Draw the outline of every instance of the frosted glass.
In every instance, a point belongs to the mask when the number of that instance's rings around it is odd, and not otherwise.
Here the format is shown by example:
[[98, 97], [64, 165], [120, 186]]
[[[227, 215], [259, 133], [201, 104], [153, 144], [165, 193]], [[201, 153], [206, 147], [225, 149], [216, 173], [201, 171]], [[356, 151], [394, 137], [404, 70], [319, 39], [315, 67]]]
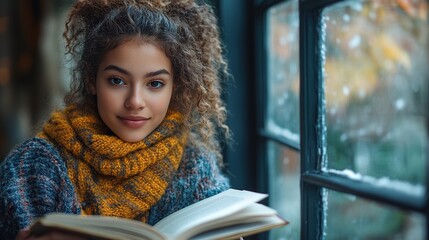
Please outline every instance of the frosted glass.
[[428, 158], [428, 115], [429, 63], [428, 58], [429, 48], [427, 14], [427, 5], [424, 0], [418, 1], [385, 1], [349, 1], [329, 7], [322, 14], [324, 25], [323, 62], [325, 85], [324, 94], [325, 98], [326, 140], [328, 168], [350, 171], [377, 178], [386, 178], [407, 182], [420, 187], [425, 185], [426, 173], [426, 162]]
[[292, 141], [299, 143], [299, 23], [298, 0], [283, 3], [272, 7], [268, 10], [267, 17], [267, 37], [266, 41], [267, 55], [267, 111], [266, 128], [273, 133], [287, 138]]
[[278, 211], [282, 217], [289, 221], [290, 224], [279, 229], [273, 230], [270, 233], [270, 240], [293, 239], [299, 239], [300, 233], [300, 162], [299, 153], [289, 148], [284, 147], [274, 142], [268, 142], [268, 149], [267, 154], [268, 164], [269, 198], [269, 205]]
[[350, 239], [357, 240], [409, 240], [422, 240], [426, 239], [426, 223], [423, 215], [413, 212], [409, 212], [383, 205], [347, 194], [343, 194], [333, 191], [327, 190], [327, 197], [328, 201], [326, 219], [327, 226], [326, 227], [325, 239], [334, 240], [346, 240]]

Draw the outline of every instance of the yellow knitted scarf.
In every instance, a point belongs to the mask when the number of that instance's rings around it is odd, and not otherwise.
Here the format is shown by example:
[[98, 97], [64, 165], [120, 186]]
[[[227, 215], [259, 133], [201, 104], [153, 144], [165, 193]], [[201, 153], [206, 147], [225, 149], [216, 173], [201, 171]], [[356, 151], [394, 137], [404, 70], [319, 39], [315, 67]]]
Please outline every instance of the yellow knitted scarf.
[[121, 217], [146, 221], [149, 209], [161, 198], [179, 165], [184, 149], [187, 134], [180, 131], [183, 123], [183, 116], [176, 112], [169, 111], [166, 117], [159, 127], [143, 140], [139, 142], [131, 143], [122, 140], [115, 135], [107, 128], [93, 108], [83, 108], [72, 105], [61, 111], [55, 111], [38, 136], [54, 143], [60, 150], [66, 162], [69, 177], [74, 185], [84, 214], [97, 215], [105, 215]]

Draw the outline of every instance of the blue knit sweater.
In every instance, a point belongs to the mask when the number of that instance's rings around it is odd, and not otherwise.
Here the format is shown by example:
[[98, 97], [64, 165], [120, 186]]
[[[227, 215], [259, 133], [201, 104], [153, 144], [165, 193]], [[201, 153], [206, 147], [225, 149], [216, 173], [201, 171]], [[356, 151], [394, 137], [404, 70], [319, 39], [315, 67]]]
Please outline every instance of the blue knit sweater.
[[[0, 239], [14, 239], [18, 231], [28, 226], [38, 217], [51, 212], [58, 212], [80, 214], [81, 210], [73, 185], [68, 177], [65, 163], [57, 149], [45, 140], [38, 138], [34, 138], [25, 142], [10, 152], [0, 166]], [[188, 148], [185, 152], [181, 163], [177, 172], [165, 193], [158, 203], [150, 209], [148, 224], [154, 224], [166, 216], [184, 207], [225, 190], [229, 188], [229, 181], [221, 172], [217, 165], [214, 155], [206, 151]]]

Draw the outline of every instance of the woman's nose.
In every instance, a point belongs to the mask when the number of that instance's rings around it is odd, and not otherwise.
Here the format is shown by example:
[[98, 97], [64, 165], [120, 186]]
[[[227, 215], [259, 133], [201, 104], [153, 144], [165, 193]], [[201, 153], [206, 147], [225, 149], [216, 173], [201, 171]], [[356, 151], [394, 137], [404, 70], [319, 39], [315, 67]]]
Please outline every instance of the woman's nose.
[[125, 102], [125, 107], [128, 109], [141, 109], [145, 107], [144, 95], [142, 90], [137, 88], [134, 88], [133, 90], [132, 88]]

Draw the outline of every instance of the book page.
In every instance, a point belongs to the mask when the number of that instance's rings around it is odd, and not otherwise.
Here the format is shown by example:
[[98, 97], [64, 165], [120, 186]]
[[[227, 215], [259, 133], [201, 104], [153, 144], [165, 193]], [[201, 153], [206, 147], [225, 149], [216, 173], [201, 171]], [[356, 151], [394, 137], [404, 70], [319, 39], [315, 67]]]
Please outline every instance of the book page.
[[191, 238], [193, 240], [201, 240], [220, 239], [224, 240], [235, 239], [240, 239], [238, 238], [251, 235], [269, 230], [275, 227], [283, 226], [288, 224], [288, 222], [275, 215], [256, 222], [245, 223], [233, 225], [205, 232]]
[[70, 214], [56, 213], [48, 214], [42, 218], [32, 226], [31, 230], [32, 234], [38, 235], [53, 230], [74, 233], [76, 233], [82, 236], [89, 236], [93, 239], [119, 239], [130, 240], [134, 239], [139, 240], [139, 239], [162, 240], [166, 238], [160, 233], [159, 233], [151, 226], [147, 224], [133, 220], [121, 218], [104, 216], [86, 216]]
[[[252, 203], [252, 204], [241, 210], [226, 217], [213, 220], [205, 223], [199, 224], [197, 228], [192, 230], [192, 234], [197, 234], [209, 230], [216, 228], [220, 228], [233, 225], [239, 224], [252, 223], [264, 220], [273, 216], [277, 216], [277, 211], [271, 208], [261, 204], [257, 203]], [[188, 237], [191, 235], [184, 234]]]
[[188, 230], [191, 231], [199, 226], [217, 219], [226, 217], [245, 208], [251, 204], [260, 201], [268, 195], [259, 193], [230, 189], [209, 198], [208, 198], [182, 209], [170, 215], [154, 225], [154, 228], [167, 235], [175, 239], [180, 239], [180, 235], [185, 233], [189, 234]]
[[225, 239], [226, 237], [239, 235], [244, 236], [254, 233], [264, 231], [274, 227], [289, 224], [277, 215], [277, 211], [264, 205], [256, 203], [252, 203], [252, 204], [243, 209], [224, 218], [215, 219], [215, 220], [200, 224], [195, 228], [180, 235], [180, 239], [194, 239], [195, 236], [210, 236], [210, 238], [202, 238], [205, 239], [211, 239], [212, 235], [217, 237], [213, 239]]

